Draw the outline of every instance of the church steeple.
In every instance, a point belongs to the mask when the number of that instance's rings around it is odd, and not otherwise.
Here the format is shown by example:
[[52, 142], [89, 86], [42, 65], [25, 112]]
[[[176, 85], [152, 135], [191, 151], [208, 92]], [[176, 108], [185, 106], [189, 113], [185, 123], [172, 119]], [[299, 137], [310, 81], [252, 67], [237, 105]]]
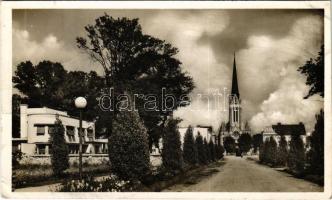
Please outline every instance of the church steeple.
[[232, 95], [236, 95], [238, 99], [240, 99], [239, 88], [238, 90], [237, 74], [236, 65], [235, 52], [234, 54], [233, 68], [232, 83], [232, 89], [231, 93]]

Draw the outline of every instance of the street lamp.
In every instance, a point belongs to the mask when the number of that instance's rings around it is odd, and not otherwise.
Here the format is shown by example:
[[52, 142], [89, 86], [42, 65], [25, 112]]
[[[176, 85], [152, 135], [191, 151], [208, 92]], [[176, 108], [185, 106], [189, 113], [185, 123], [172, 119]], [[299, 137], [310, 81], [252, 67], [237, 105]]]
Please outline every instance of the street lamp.
[[79, 175], [81, 180], [82, 178], [82, 141], [83, 143], [82, 138], [83, 134], [82, 133], [82, 110], [86, 107], [87, 103], [86, 99], [83, 97], [77, 97], [75, 100], [75, 104], [76, 108], [78, 108], [80, 112], [79, 125]]

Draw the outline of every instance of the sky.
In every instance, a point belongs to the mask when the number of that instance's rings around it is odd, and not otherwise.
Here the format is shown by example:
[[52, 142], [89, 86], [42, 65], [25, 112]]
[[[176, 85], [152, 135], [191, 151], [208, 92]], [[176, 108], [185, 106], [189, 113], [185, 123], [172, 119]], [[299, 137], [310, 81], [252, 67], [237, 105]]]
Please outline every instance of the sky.
[[105, 13], [115, 17], [139, 18], [143, 33], [165, 40], [180, 49], [177, 57], [182, 63], [183, 70], [192, 76], [196, 87], [191, 94], [192, 100], [191, 105], [175, 111], [174, 115], [183, 119], [180, 126], [197, 125], [212, 125], [216, 131], [222, 121], [228, 121], [227, 102], [224, 97], [231, 89], [232, 70], [234, 55], [236, 55], [238, 81], [242, 107], [242, 123], [248, 122], [254, 132], [261, 132], [265, 127], [279, 122], [288, 124], [303, 122], [308, 132], [312, 131], [315, 123], [315, 115], [323, 106], [323, 99], [317, 95], [304, 99], [309, 89], [305, 82], [306, 78], [296, 70], [309, 59], [316, 57], [323, 42], [323, 11], [314, 9], [298, 10], [293, 9], [285, 10], [262, 9], [258, 10], [240, 10], [13, 10], [13, 72], [18, 63], [29, 60], [36, 64], [44, 59], [62, 63], [67, 70], [96, 71], [102, 75], [102, 67], [90, 59], [88, 55], [77, 48], [75, 38], [79, 36], [85, 36], [84, 26], [94, 24], [94, 20]]

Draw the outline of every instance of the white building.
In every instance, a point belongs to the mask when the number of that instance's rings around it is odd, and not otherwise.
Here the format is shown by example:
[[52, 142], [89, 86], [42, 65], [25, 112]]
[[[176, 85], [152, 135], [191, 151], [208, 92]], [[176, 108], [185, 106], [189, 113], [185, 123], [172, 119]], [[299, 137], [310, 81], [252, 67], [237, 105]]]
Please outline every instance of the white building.
[[[74, 155], [78, 154], [79, 146], [79, 138], [78, 134], [79, 128], [79, 119], [70, 116], [65, 112], [44, 107], [42, 108], [29, 108], [23, 103], [20, 107], [20, 138], [13, 138], [13, 149], [17, 148], [27, 155], [49, 155], [50, 151], [50, 142], [49, 144], [50, 135], [54, 130], [54, 125], [57, 117], [61, 120], [65, 130], [65, 139], [69, 147], [70, 154]], [[82, 120], [82, 127], [84, 135], [83, 140], [83, 154], [103, 154], [107, 153], [107, 147], [108, 139], [97, 139], [95, 135], [95, 123]]]
[[284, 136], [287, 142], [289, 143], [291, 139], [291, 136], [296, 134], [300, 135], [300, 136], [304, 143], [306, 143], [306, 131], [303, 123], [295, 124], [284, 124], [278, 123], [278, 124], [266, 127], [264, 130], [262, 134], [263, 138], [263, 142], [264, 142], [269, 138], [272, 136], [276, 141], [278, 144], [282, 136]]

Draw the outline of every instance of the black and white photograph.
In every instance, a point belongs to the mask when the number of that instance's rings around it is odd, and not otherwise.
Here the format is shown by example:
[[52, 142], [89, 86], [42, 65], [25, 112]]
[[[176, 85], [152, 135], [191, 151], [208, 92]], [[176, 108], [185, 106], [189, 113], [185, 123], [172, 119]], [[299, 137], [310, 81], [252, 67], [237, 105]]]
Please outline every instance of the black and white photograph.
[[324, 126], [324, 122], [331, 113], [330, 95], [331, 89], [331, 69], [330, 26], [326, 22], [330, 23], [329, 2], [325, 2], [324, 6], [289, 8], [263, 8], [259, 7], [241, 8], [157, 8], [88, 8], [81, 9], [23, 8], [11, 9], [11, 46], [10, 66], [6, 67], [10, 82], [7, 92], [10, 127], [8, 134], [11, 155], [7, 156], [10, 171], [10, 186], [12, 194], [47, 192], [63, 194], [77, 192], [111, 193], [122, 192], [160, 192], [164, 195], [185, 192], [225, 192], [322, 193], [330, 191], [330, 168], [326, 169], [327, 150], [331, 145], [327, 138], [331, 138], [330, 121]]

